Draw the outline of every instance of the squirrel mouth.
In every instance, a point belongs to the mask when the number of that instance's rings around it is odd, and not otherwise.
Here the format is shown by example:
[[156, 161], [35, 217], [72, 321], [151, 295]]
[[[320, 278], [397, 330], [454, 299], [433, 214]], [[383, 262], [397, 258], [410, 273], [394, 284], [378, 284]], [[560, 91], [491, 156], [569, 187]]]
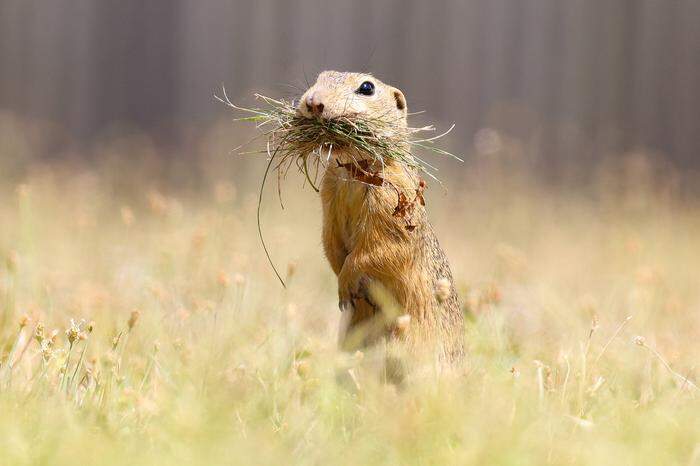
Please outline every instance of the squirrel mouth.
[[[407, 126], [405, 117], [395, 118], [387, 114], [374, 115], [368, 112], [355, 113], [350, 111], [332, 112], [333, 108], [315, 109], [312, 115], [299, 107], [305, 103], [278, 100], [256, 93], [256, 98], [264, 102], [264, 106], [252, 108], [239, 107], [230, 102], [224, 91], [224, 98], [216, 97], [231, 108], [250, 114], [240, 120], [255, 122], [267, 138], [267, 149], [260, 152], [267, 154], [270, 169], [287, 171], [294, 164], [309, 178], [308, 163], [322, 162], [346, 154], [357, 160], [367, 159], [385, 165], [397, 163], [424, 172], [433, 179], [437, 179], [431, 172], [436, 169], [420, 157], [413, 154], [411, 149], [416, 147], [426, 151], [461, 159], [447, 151], [433, 146], [434, 141], [446, 135], [454, 126], [443, 133], [427, 138], [416, 138], [417, 134], [434, 130], [434, 126], [414, 127]], [[339, 160], [344, 163], [350, 160]]]

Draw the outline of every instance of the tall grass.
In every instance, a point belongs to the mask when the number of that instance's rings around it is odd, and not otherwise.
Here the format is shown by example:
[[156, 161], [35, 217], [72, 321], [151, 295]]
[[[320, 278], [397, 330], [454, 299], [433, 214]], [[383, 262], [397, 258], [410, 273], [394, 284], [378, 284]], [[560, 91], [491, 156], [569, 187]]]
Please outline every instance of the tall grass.
[[[316, 193], [290, 191], [285, 212], [265, 211], [271, 245], [287, 265], [287, 290], [281, 289], [260, 257], [255, 228], [255, 186], [244, 184], [244, 171], [230, 177], [215, 169], [191, 189], [150, 176], [163, 170], [158, 164], [134, 171], [135, 160], [121, 167], [29, 164], [17, 176], [0, 179], [4, 201], [0, 206], [0, 464], [330, 464], [697, 464], [700, 457], [697, 359], [700, 306], [696, 258], [700, 256], [700, 206], [659, 195], [653, 183], [640, 190], [641, 180], [624, 191], [592, 186], [575, 192], [550, 190], [524, 178], [485, 166], [467, 165], [465, 174], [451, 180], [448, 198], [431, 204], [434, 224], [452, 262], [467, 319], [468, 358], [457, 374], [417, 379], [402, 390], [380, 383], [371, 370], [375, 354], [338, 355], [335, 334], [339, 319], [334, 278], [319, 249], [320, 216], [308, 212]], [[137, 147], [120, 140], [101, 149], [107, 152]], [[337, 382], [349, 370], [357, 382], [349, 385]]]

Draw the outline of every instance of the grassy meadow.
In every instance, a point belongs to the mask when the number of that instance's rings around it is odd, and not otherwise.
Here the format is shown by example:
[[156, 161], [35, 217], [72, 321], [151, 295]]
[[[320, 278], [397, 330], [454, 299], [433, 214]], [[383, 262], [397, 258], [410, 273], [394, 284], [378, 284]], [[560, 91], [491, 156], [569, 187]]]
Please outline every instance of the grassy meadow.
[[[341, 355], [335, 350], [339, 318], [335, 279], [320, 250], [320, 203], [312, 189], [300, 189], [304, 176], [291, 175], [283, 187], [284, 211], [280, 208], [273, 182], [266, 191], [262, 222], [269, 249], [289, 288], [280, 287], [260, 247], [255, 219], [257, 188], [265, 161], [227, 156], [239, 139], [228, 122], [192, 139], [189, 156], [171, 155], [166, 164], [146, 138], [135, 135], [106, 137], [83, 157], [68, 152], [47, 155], [42, 136], [49, 131], [3, 114], [0, 118], [0, 332], [0, 465], [309, 464], [674, 465], [700, 464], [700, 343], [700, 204], [679, 198], [673, 176], [638, 154], [619, 158], [625, 162], [604, 164], [588, 181], [569, 186], [544, 187], [522, 160], [528, 148], [503, 136], [496, 144], [466, 153], [466, 164], [445, 181], [447, 192], [430, 183], [427, 200], [431, 218], [451, 261], [467, 319], [468, 358], [455, 374], [416, 379], [402, 389], [380, 383], [366, 367], [372, 354]], [[351, 369], [356, 381], [352, 387], [337, 383], [335, 375]]]

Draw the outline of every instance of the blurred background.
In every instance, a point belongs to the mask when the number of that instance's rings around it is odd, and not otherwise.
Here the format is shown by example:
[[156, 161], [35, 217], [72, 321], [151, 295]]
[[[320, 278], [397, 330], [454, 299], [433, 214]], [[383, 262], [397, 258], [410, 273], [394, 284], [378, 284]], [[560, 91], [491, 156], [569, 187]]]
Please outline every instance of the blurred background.
[[[429, 2], [414, 0], [263, 0], [259, 1], [225, 0], [188, 1], [0, 0], [0, 110], [3, 114], [52, 128], [39, 157], [97, 156], [91, 145], [107, 135], [134, 131], [150, 139], [162, 157], [196, 157], [187, 146], [201, 132], [225, 118], [233, 132], [230, 112], [211, 97], [224, 84], [232, 100], [250, 105], [254, 91], [290, 97], [301, 92], [321, 69], [368, 70], [405, 91], [411, 111], [427, 111], [421, 118], [443, 125], [457, 124], [448, 146], [457, 153], [497, 152], [505, 137], [522, 141], [529, 163], [542, 178], [553, 181], [583, 177], [603, 160], [620, 159], [634, 154], [678, 172], [681, 180], [694, 178], [700, 166], [700, 3], [696, 0], [463, 0]], [[223, 142], [215, 148], [225, 157], [227, 144]]]
[[[224, 85], [233, 102], [254, 107], [254, 92], [287, 99], [300, 95], [323, 69], [369, 71], [406, 92], [415, 125], [434, 123], [440, 131], [455, 123], [455, 130], [440, 142], [466, 163], [428, 155], [447, 191], [429, 182], [430, 215], [452, 260], [456, 276], [465, 283], [498, 282], [499, 258], [513, 248], [533, 257], [553, 256], [554, 270], [571, 269], [574, 284], [592, 267], [581, 256], [560, 265], [571, 244], [581, 245], [581, 230], [593, 236], [597, 224], [604, 233], [581, 254], [595, 258], [600, 244], [621, 234], [620, 244], [637, 244], [646, 227], [652, 244], [671, 237], [680, 241], [678, 222], [700, 218], [700, 0], [373, 0], [148, 0], [0, 0], [0, 198], [18, 200], [0, 211], [0, 256], [47, 257], [55, 246], [94, 234], [94, 250], [77, 262], [82, 267], [113, 246], [109, 236], [153, 226], [154, 244], [162, 245], [162, 236], [192, 237], [191, 248], [198, 252], [205, 231], [218, 238], [224, 229], [215, 220], [235, 216], [236, 224], [225, 229], [237, 238], [210, 252], [211, 267], [260, 277], [277, 287], [257, 239], [256, 212], [265, 156], [237, 156], [231, 151], [257, 135], [253, 125], [232, 120], [241, 116], [214, 99]], [[281, 193], [287, 210], [280, 210], [274, 180], [269, 180], [262, 205], [262, 223], [274, 259], [280, 267], [301, 262], [307, 274], [318, 273], [333, 289], [332, 278], [319, 250], [320, 204], [312, 189], [301, 189], [302, 178], [290, 175]], [[39, 253], [31, 234], [60, 228], [66, 240], [49, 242], [49, 253]], [[558, 247], [552, 239], [563, 225], [575, 230]], [[179, 257], [185, 246], [162, 252], [165, 257]], [[700, 226], [685, 226], [688, 236]], [[248, 149], [262, 149], [260, 140]]]
[[[700, 413], [697, 395], [700, 323], [700, 0], [0, 0], [0, 464], [124, 464], [236, 464], [333, 464], [342, 457], [345, 464], [700, 464]], [[446, 188], [429, 179], [427, 197], [430, 220], [446, 252], [466, 318], [467, 361], [460, 377], [387, 391], [366, 379], [351, 393], [336, 382], [338, 369], [373, 360], [369, 352], [344, 363], [336, 352], [339, 323], [337, 281], [321, 250], [321, 207], [317, 194], [292, 172], [281, 188], [282, 211], [273, 175], [258, 205], [266, 155], [235, 156], [231, 151], [257, 134], [252, 124], [232, 121], [240, 115], [213, 99], [223, 84], [234, 103], [253, 107], [255, 91], [273, 97], [295, 97], [324, 69], [368, 71], [405, 91], [414, 126], [433, 123], [441, 130], [456, 126], [439, 144], [464, 158], [464, 163], [424, 153]], [[271, 262], [288, 284], [283, 290], [272, 269]], [[260, 246], [260, 226], [272, 261]]]

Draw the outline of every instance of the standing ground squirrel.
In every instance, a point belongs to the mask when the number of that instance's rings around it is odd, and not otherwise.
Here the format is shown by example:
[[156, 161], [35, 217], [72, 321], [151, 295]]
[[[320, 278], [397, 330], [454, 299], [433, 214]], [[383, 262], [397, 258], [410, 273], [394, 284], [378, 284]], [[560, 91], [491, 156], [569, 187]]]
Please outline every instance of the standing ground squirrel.
[[[384, 338], [390, 344], [398, 344], [412, 355], [423, 354], [444, 364], [459, 361], [463, 355], [464, 320], [448, 261], [427, 218], [423, 196], [425, 182], [420, 178], [418, 169], [394, 160], [377, 161], [353, 147], [334, 147], [320, 187], [323, 209], [323, 244], [327, 258], [338, 279], [339, 304], [344, 322], [340, 338], [341, 348], [349, 350], [375, 343]], [[331, 120], [335, 118], [372, 117], [387, 122], [398, 131], [405, 131], [407, 124], [407, 107], [404, 95], [400, 90], [385, 84], [368, 74], [330, 71], [319, 74], [316, 82], [304, 93], [297, 106], [297, 113], [304, 117]]]

